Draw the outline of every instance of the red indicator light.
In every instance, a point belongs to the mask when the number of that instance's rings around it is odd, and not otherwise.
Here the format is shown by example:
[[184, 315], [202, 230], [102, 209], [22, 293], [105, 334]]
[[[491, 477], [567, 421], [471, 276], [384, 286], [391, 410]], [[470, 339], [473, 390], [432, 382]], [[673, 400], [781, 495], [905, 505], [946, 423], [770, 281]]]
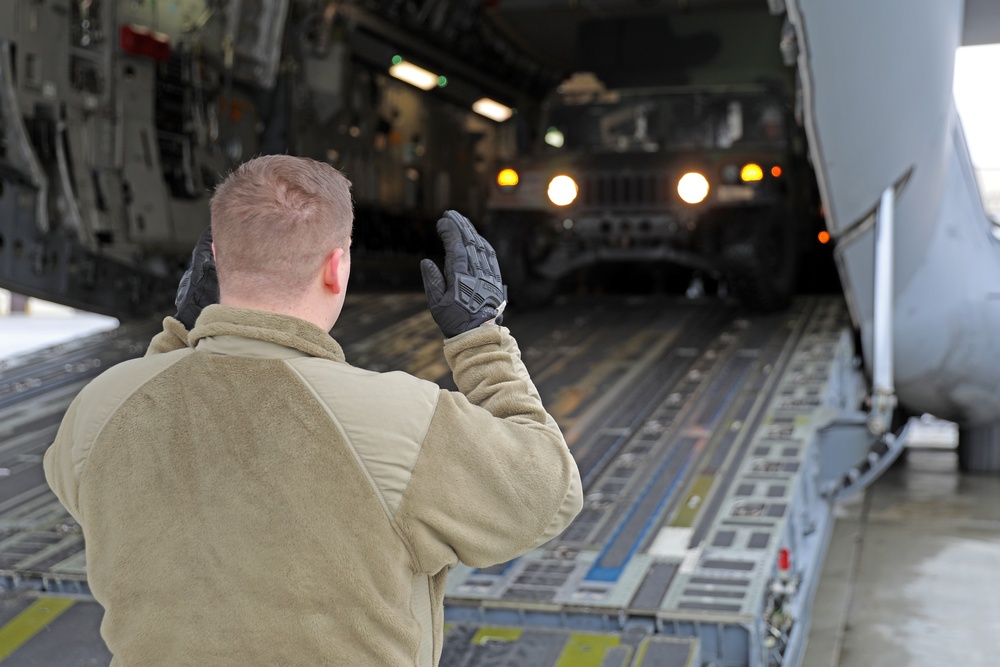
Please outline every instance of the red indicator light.
[[771, 168], [770, 172], [773, 177], [777, 178], [781, 176], [783, 172], [780, 166], [775, 165]]
[[169, 39], [165, 34], [152, 31], [146, 28], [124, 23], [120, 28], [119, 32], [120, 44], [122, 51], [130, 55], [147, 57], [158, 62], [163, 62], [169, 59], [170, 51]]
[[785, 572], [790, 571], [791, 559], [790, 550], [787, 548], [783, 548], [779, 551], [778, 558], [778, 567], [780, 571]]
[[831, 240], [831, 236], [829, 232], [825, 231], [821, 231], [818, 235], [818, 239], [821, 244], [826, 244]]

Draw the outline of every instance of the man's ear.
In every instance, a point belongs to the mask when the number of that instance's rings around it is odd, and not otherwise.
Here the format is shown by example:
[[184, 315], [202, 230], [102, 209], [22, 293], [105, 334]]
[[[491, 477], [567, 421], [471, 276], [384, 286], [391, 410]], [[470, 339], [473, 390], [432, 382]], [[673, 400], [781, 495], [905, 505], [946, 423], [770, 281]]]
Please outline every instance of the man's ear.
[[346, 287], [346, 281], [342, 280], [341, 271], [341, 265], [345, 260], [345, 252], [343, 248], [336, 248], [326, 259], [323, 266], [323, 280], [325, 285], [335, 294], [341, 293]]

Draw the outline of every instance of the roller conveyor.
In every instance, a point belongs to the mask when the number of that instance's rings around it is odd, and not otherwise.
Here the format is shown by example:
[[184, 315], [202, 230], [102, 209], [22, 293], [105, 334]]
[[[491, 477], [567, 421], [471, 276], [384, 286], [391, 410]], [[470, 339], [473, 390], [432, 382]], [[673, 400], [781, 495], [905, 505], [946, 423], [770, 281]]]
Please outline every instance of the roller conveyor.
[[[509, 320], [542, 397], [565, 433], [580, 466], [586, 499], [583, 512], [559, 538], [515, 561], [482, 570], [458, 566], [448, 578], [443, 666], [516, 665], [565, 666], [715, 665], [726, 667], [792, 664], [801, 636], [831, 526], [830, 507], [817, 493], [817, 434], [838, 407], [857, 399], [840, 372], [854, 359], [842, 300], [808, 297], [781, 315], [744, 319], [725, 307], [664, 298], [591, 297], [564, 299], [545, 312], [512, 313]], [[39, 463], [68, 403], [86, 381], [115, 362], [140, 354], [159, 324], [151, 322], [79, 341], [59, 351], [17, 359], [0, 376], [0, 525], [0, 575], [7, 589], [87, 595], [82, 537], [79, 528], [47, 490]], [[350, 299], [335, 334], [352, 364], [378, 370], [401, 369], [451, 387], [438, 332], [419, 295], [363, 295]]]

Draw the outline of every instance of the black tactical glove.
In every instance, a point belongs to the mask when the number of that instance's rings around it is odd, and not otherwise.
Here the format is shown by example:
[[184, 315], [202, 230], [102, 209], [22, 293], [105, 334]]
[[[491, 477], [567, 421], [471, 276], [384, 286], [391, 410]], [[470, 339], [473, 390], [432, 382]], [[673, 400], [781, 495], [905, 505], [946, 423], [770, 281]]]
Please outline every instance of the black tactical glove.
[[479, 326], [489, 320], [502, 321], [502, 311], [506, 304], [507, 288], [503, 285], [494, 249], [475, 229], [469, 220], [455, 211], [447, 211], [437, 224], [437, 230], [445, 247], [444, 276], [432, 259], [423, 259], [420, 266], [425, 290], [432, 315], [446, 337], [450, 338]]
[[177, 312], [175, 316], [188, 330], [192, 329], [203, 308], [219, 302], [219, 290], [212, 244], [211, 226], [204, 230], [193, 251], [191, 264], [180, 280], [175, 301]]

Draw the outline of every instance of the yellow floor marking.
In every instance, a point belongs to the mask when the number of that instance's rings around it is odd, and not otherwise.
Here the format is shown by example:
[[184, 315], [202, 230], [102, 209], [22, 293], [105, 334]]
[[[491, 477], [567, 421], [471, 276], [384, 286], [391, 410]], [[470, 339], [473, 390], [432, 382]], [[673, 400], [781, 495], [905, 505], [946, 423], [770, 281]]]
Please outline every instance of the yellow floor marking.
[[573, 633], [570, 637], [555, 667], [600, 667], [607, 650], [620, 645], [620, 637], [608, 635], [599, 635], [577, 634]]
[[[568, 418], [590, 397], [601, 383], [623, 368], [630, 368], [635, 362], [635, 358], [650, 346], [650, 332], [639, 332], [616, 347], [614, 356], [594, 365], [588, 372], [571, 386], [564, 389], [549, 412], [562, 424]], [[569, 366], [570, 361], [567, 357], [562, 363]], [[536, 384], [542, 380], [536, 378]]]
[[576, 387], [571, 387], [562, 391], [556, 400], [548, 410], [551, 415], [556, 419], [565, 418], [577, 409], [583, 401], [585, 394]]
[[643, 665], [648, 648], [649, 644], [649, 638], [642, 641], [639, 647], [634, 663], [635, 667], [643, 667]]
[[687, 495], [670, 525], [676, 527], [692, 527], [697, 514], [704, 504], [707, 497], [715, 480], [714, 476], [703, 476], [698, 477], [691, 486]]
[[521, 628], [493, 627], [482, 627], [477, 631], [472, 640], [473, 644], [483, 644], [490, 641], [515, 641], [519, 639], [523, 632]]
[[588, 352], [599, 338], [599, 334], [593, 333], [586, 336], [570, 349], [565, 351], [556, 359], [551, 364], [532, 373], [532, 379], [537, 384], [541, 383], [547, 380], [551, 377], [556, 377], [563, 373], [568, 368], [580, 363], [580, 357]]
[[[634, 667], [645, 667], [645, 660], [649, 647], [654, 641], [654, 637], [647, 637], [641, 641], [634, 663], [632, 663]], [[696, 654], [687, 646], [690, 652], [686, 667], [693, 667], [695, 662], [694, 658]], [[666, 643], [679, 643], [675, 640], [668, 639], [655, 642], [659, 644]], [[651, 663], [649, 667], [654, 667]]]
[[30, 605], [22, 612], [0, 628], [0, 661], [4, 660], [44, 628], [75, 604], [75, 600], [64, 598], [40, 598]]

